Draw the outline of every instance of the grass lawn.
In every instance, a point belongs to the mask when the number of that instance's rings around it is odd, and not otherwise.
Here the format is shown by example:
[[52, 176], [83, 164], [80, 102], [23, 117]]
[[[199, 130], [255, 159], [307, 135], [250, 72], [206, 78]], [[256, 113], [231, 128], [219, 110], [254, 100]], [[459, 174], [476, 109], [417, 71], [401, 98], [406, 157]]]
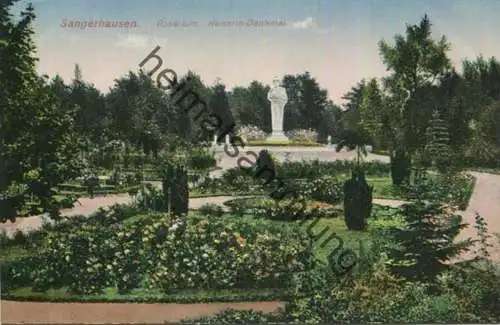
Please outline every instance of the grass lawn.
[[[340, 238], [344, 241], [343, 246], [345, 248], [350, 248], [359, 254], [360, 242], [369, 243], [371, 237], [368, 230], [360, 231], [349, 231], [346, 226], [343, 218], [333, 218], [329, 219], [320, 219], [311, 231], [317, 235], [326, 229], [329, 230], [322, 236], [314, 242], [314, 251], [316, 256], [320, 261], [327, 262], [327, 256], [339, 246], [338, 240], [331, 239], [325, 247], [321, 247], [321, 244], [327, 240], [331, 234], [335, 233]], [[307, 229], [311, 222], [308, 222], [302, 226]]]
[[[334, 233], [344, 241], [343, 246], [345, 248], [349, 248], [359, 253], [360, 242], [364, 242], [369, 243], [371, 238], [369, 230], [361, 231], [349, 231], [346, 226], [344, 220], [341, 216], [340, 218], [324, 218], [319, 220], [310, 231], [314, 234], [318, 234], [322, 232], [326, 229], [325, 234], [319, 238], [314, 243], [314, 251], [317, 258], [326, 263], [326, 257], [339, 245], [338, 240], [331, 239], [325, 247], [320, 247], [323, 243], [330, 235]], [[288, 221], [267, 220], [266, 222], [283, 225], [289, 223]], [[301, 227], [306, 231], [313, 222], [313, 220], [305, 222]], [[255, 218], [249, 215], [238, 217], [248, 221], [255, 220]], [[226, 214], [221, 217], [229, 219], [234, 218], [234, 216], [230, 214]], [[301, 221], [294, 221], [294, 223], [300, 224]]]
[[404, 199], [404, 197], [400, 191], [395, 187], [393, 186], [392, 181], [390, 177], [367, 177], [367, 181], [369, 185], [373, 186], [373, 198], [386, 199]]

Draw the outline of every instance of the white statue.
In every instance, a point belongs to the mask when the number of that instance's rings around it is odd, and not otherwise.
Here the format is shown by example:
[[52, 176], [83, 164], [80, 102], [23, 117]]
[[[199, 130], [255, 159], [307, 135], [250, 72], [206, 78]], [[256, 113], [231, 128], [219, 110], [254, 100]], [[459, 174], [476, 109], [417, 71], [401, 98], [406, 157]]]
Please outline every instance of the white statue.
[[279, 79], [275, 78], [273, 81], [273, 88], [271, 88], [268, 94], [268, 99], [271, 103], [272, 130], [272, 134], [268, 140], [288, 140], [288, 138], [284, 135], [283, 130], [283, 126], [284, 108], [288, 100], [285, 88], [281, 87]]

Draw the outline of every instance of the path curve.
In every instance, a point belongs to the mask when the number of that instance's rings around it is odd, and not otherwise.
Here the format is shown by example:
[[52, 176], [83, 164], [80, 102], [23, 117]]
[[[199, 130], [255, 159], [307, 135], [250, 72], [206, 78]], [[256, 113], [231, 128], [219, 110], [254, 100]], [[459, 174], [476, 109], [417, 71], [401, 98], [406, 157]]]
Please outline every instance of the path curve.
[[[458, 239], [477, 238], [477, 234], [475, 228], [475, 212], [477, 212], [486, 220], [488, 231], [492, 236], [490, 242], [494, 246], [489, 249], [492, 261], [500, 261], [500, 240], [495, 237], [494, 233], [500, 233], [500, 175], [476, 172], [468, 172], [476, 178], [476, 184], [470, 200], [468, 208], [461, 214], [464, 222], [470, 225], [459, 234]], [[471, 257], [471, 253], [463, 255], [463, 258]]]
[[[100, 208], [106, 208], [116, 204], [129, 204], [133, 202], [133, 198], [127, 194], [119, 194], [115, 195], [109, 195], [92, 198], [80, 198], [79, 203], [75, 203], [74, 208], [61, 210], [62, 216], [89, 215], [95, 212]], [[41, 215], [34, 216], [17, 218], [14, 223], [8, 221], [4, 224], [0, 224], [0, 230], [4, 229], [8, 235], [12, 234], [19, 230], [23, 232], [27, 232], [38, 229], [41, 227], [45, 217]], [[222, 205], [225, 202], [238, 197], [246, 197], [244, 196], [216, 196], [212, 197], [189, 198], [189, 205], [190, 209], [197, 209], [204, 205], [209, 203], [218, 205]]]

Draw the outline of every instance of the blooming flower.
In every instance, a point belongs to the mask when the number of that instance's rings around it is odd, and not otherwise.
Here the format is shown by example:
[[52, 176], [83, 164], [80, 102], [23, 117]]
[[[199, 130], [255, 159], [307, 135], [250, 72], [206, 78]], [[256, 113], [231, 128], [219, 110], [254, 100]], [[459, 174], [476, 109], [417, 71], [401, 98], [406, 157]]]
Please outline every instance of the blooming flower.
[[240, 247], [244, 247], [246, 243], [246, 239], [242, 237], [238, 236], [240, 237], [237, 237], [236, 241]]

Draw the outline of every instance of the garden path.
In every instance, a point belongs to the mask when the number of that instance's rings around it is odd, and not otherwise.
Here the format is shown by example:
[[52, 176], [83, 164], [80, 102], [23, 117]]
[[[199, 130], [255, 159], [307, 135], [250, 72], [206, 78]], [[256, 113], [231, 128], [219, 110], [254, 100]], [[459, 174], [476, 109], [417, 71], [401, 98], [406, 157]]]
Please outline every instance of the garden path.
[[[62, 216], [88, 215], [97, 211], [100, 207], [105, 208], [117, 204], [127, 204], [133, 202], [133, 198], [127, 194], [119, 194], [115, 195], [109, 195], [92, 198], [80, 198], [73, 208], [61, 210]], [[0, 224], [0, 230], [4, 228], [7, 234], [12, 234], [19, 230], [26, 232], [40, 228], [45, 218], [43, 215], [38, 215], [23, 218], [19, 218], [13, 223], [9, 221], [3, 224]], [[225, 202], [234, 198], [233, 196], [217, 196], [213, 197], [191, 198], [189, 201], [189, 205], [190, 209], [197, 209], [205, 204], [209, 203], [221, 205]]]
[[1, 301], [2, 318], [1, 324], [161, 324], [178, 322], [188, 318], [192, 319], [212, 315], [228, 308], [244, 310], [252, 309], [266, 313], [275, 311], [282, 306], [279, 301], [259, 302], [219, 303], [185, 304], [168, 303], [162, 304], [124, 303], [53, 303], [31, 302]]
[[[485, 220], [487, 224], [488, 232], [492, 234], [491, 241], [492, 246], [489, 250], [492, 260], [496, 261], [500, 261], [500, 239], [496, 239], [495, 233], [500, 234], [500, 175], [476, 172], [470, 172], [470, 174], [476, 177], [476, 184], [467, 209], [462, 213], [463, 221], [470, 225], [459, 234], [459, 239], [463, 239], [471, 237], [474, 238], [477, 236], [475, 228], [475, 212], [478, 212]], [[470, 257], [470, 253], [463, 255], [464, 259]]]
[[[61, 211], [63, 216], [88, 215], [97, 211], [100, 207], [105, 208], [117, 204], [127, 204], [132, 202], [133, 198], [127, 194], [119, 194], [115, 195], [109, 195], [92, 198], [80, 198], [79, 200], [72, 209], [65, 209]], [[0, 224], [0, 230], [4, 229], [9, 236], [19, 230], [23, 232], [27, 232], [38, 229], [41, 227], [45, 217], [41, 215], [19, 218], [13, 223], [9, 221], [3, 224]], [[236, 196], [215, 196], [211, 197], [190, 198], [189, 203], [190, 209], [197, 209], [208, 203], [223, 206], [224, 202], [236, 198]], [[374, 203], [377, 204], [395, 207], [405, 202], [403, 201], [380, 199], [374, 199]]]

